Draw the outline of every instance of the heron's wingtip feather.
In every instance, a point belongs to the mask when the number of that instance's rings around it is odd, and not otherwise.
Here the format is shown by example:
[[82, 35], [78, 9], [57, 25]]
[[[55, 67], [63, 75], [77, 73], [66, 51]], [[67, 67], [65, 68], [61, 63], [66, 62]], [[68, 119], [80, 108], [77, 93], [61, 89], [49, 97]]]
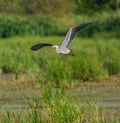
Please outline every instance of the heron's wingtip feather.
[[35, 51], [44, 47], [49, 46], [53, 46], [53, 44], [41, 43], [37, 43], [39, 44], [33, 45], [30, 49], [34, 51]]
[[39, 49], [38, 47], [34, 46], [30, 47], [30, 49], [34, 51], [35, 51]]

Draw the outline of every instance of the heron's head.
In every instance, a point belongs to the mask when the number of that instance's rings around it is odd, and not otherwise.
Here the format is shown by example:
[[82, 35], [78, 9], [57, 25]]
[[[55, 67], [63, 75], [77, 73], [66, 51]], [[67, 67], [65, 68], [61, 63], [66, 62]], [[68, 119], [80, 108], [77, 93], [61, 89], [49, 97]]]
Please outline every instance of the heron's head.
[[58, 45], [54, 45], [51, 47], [54, 47], [56, 50], [58, 47]]

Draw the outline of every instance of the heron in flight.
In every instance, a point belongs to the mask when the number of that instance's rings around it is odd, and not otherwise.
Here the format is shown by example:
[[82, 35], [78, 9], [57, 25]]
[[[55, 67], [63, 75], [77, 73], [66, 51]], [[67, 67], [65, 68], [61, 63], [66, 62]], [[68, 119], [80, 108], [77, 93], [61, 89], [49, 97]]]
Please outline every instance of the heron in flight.
[[69, 29], [63, 41], [60, 45], [51, 44], [47, 43], [40, 43], [36, 44], [31, 47], [31, 50], [35, 51], [44, 47], [49, 46], [54, 47], [55, 48], [57, 53], [62, 54], [66, 54], [64, 55], [70, 54], [71, 50], [68, 49], [68, 47], [75, 36], [78, 32], [80, 30], [91, 24], [93, 22], [86, 22], [88, 23], [84, 23], [77, 26], [71, 27]]

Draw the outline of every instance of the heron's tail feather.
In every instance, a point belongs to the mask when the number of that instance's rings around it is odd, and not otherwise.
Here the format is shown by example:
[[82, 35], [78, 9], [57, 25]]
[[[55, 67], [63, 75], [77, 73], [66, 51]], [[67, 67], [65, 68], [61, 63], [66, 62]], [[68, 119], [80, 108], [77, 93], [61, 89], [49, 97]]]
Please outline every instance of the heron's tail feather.
[[33, 45], [30, 49], [34, 51], [35, 51], [42, 48], [46, 46], [53, 46], [53, 44], [42, 43], [38, 43], [38, 44]]

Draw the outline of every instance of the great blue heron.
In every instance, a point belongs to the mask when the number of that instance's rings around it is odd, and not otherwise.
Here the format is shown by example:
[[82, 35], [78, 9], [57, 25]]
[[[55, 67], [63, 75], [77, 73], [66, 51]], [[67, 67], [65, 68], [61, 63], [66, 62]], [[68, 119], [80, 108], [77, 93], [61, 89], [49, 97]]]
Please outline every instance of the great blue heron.
[[69, 51], [68, 47], [73, 39], [80, 29], [82, 29], [87, 26], [91, 24], [93, 22], [86, 22], [88, 23], [84, 23], [80, 25], [72, 27], [70, 27], [63, 41], [60, 45], [56, 45], [47, 43], [40, 43], [36, 44], [31, 47], [32, 50], [35, 51], [42, 48], [46, 46], [51, 46], [55, 48], [56, 48], [56, 52], [60, 54], [69, 54], [70, 53], [70, 49]]

